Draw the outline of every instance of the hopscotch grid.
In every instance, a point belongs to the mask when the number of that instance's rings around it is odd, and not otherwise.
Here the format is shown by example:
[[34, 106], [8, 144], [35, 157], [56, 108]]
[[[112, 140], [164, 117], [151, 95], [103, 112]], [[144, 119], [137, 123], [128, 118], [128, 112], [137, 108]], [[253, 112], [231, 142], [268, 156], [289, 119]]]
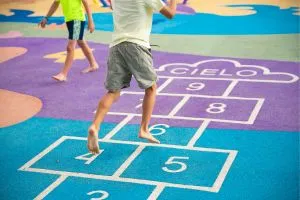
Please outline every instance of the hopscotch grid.
[[103, 140], [104, 141], [111, 139], [117, 132], [118, 134], [118, 130], [119, 132], [124, 126], [128, 124], [128, 122], [134, 118], [134, 115], [128, 115], [127, 117], [122, 120], [119, 124], [116, 124], [118, 125], [104, 137]]
[[[52, 174], [60, 175], [66, 178], [69, 176], [76, 177], [89, 178], [114, 181], [134, 183], [153, 185], [157, 186], [162, 184], [166, 187], [171, 187], [187, 189], [191, 189], [205, 191], [214, 192], [215, 188], [204, 186], [198, 186], [181, 184], [177, 184], [165, 182], [146, 180], [142, 179], [126, 178], [120, 176], [126, 169], [131, 163], [141, 152], [146, 146], [154, 146], [172, 148], [188, 150], [225, 153], [229, 154], [236, 151], [233, 150], [228, 150], [208, 148], [196, 147], [191, 148], [183, 146], [175, 145], [160, 144], [160, 145], [150, 143], [142, 144], [142, 146], [139, 142], [135, 142], [112, 140], [108, 140], [106, 141], [99, 139], [99, 141], [114, 143], [129, 144], [136, 145], [139, 147], [135, 151], [122, 165], [114, 174], [113, 176], [109, 176], [83, 173], [62, 171], [53, 170], [37, 168], [30, 167], [33, 165], [48, 153], [59, 145], [66, 140], [75, 140], [86, 141], [87, 139], [83, 137], [67, 136], [63, 136], [48, 147], [42, 152], [26, 163], [26, 167], [22, 167], [18, 170], [33, 172]], [[58, 184], [53, 185], [55, 182], [49, 186], [50, 188]], [[228, 158], [223, 166], [229, 166], [225, 165]], [[28, 165], [28, 163], [32, 164], [29, 166]], [[48, 190], [46, 188], [44, 191]]]
[[185, 104], [190, 98], [189, 94], [188, 96], [187, 94], [186, 97], [185, 95], [179, 103], [178, 101], [178, 103], [168, 115], [168, 117], [173, 117]]

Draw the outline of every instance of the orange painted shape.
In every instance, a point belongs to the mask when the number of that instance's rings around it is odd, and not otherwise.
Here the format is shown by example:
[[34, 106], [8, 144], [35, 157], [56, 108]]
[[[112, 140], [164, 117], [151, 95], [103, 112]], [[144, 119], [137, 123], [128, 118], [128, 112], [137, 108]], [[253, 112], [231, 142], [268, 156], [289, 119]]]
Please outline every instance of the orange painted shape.
[[22, 47], [0, 47], [0, 63], [1, 63], [5, 62], [14, 58], [22, 55], [26, 53], [27, 51], [27, 49]]
[[42, 101], [39, 99], [35, 97], [23, 94], [10, 91], [6, 90], [0, 89], [0, 128], [1, 128], [13, 125], [19, 123], [28, 119], [32, 117], [38, 113], [41, 110], [42, 106]]

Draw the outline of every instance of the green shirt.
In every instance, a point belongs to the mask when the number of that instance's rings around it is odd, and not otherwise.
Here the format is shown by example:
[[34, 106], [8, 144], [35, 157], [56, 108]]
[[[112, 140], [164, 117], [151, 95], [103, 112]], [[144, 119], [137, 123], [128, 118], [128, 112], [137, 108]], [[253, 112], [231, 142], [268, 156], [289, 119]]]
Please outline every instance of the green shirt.
[[70, 21], [75, 20], [85, 21], [85, 14], [83, 9], [82, 0], [56, 0], [56, 2], [58, 2], [61, 4], [63, 12], [65, 19], [66, 22]]

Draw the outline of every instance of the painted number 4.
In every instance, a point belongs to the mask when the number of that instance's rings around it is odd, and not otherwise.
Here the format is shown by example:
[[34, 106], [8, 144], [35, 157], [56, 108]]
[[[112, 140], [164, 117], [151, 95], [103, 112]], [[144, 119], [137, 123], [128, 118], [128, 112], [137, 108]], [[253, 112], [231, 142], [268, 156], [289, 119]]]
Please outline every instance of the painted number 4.
[[[187, 167], [186, 163], [185, 163], [179, 160], [187, 160], [190, 158], [188, 157], [180, 157], [172, 156], [174, 157], [170, 157], [165, 163], [165, 165], [169, 165], [168, 166], [162, 167], [163, 170], [170, 173], [177, 173], [185, 171], [187, 168]], [[170, 167], [171, 168], [167, 168], [169, 167]], [[172, 168], [174, 169], [169, 169]], [[174, 166], [172, 167], [170, 166]]]
[[82, 160], [86, 161], [85, 164], [88, 165], [96, 159], [104, 150], [100, 150], [100, 153], [99, 154], [95, 154], [95, 155], [91, 153], [84, 154], [76, 157], [74, 158], [78, 160]]

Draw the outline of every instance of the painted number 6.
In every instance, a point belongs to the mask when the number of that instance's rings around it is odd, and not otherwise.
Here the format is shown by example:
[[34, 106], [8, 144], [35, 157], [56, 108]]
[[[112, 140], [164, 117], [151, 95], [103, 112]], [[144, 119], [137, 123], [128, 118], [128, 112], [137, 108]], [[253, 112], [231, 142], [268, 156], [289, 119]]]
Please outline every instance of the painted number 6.
[[163, 170], [170, 173], [178, 173], [183, 171], [187, 169], [187, 165], [183, 162], [177, 161], [180, 160], [187, 160], [190, 158], [188, 157], [180, 157], [172, 156], [174, 157], [170, 157], [165, 163], [165, 165], [169, 165], [170, 168], [171, 165], [176, 166], [172, 168], [178, 168], [176, 169], [170, 169], [166, 166], [161, 168], [163, 169], [161, 170]]
[[166, 132], [166, 128], [169, 128], [170, 126], [166, 124], [158, 124], [151, 126], [149, 129], [150, 133], [155, 136], [164, 134]]

